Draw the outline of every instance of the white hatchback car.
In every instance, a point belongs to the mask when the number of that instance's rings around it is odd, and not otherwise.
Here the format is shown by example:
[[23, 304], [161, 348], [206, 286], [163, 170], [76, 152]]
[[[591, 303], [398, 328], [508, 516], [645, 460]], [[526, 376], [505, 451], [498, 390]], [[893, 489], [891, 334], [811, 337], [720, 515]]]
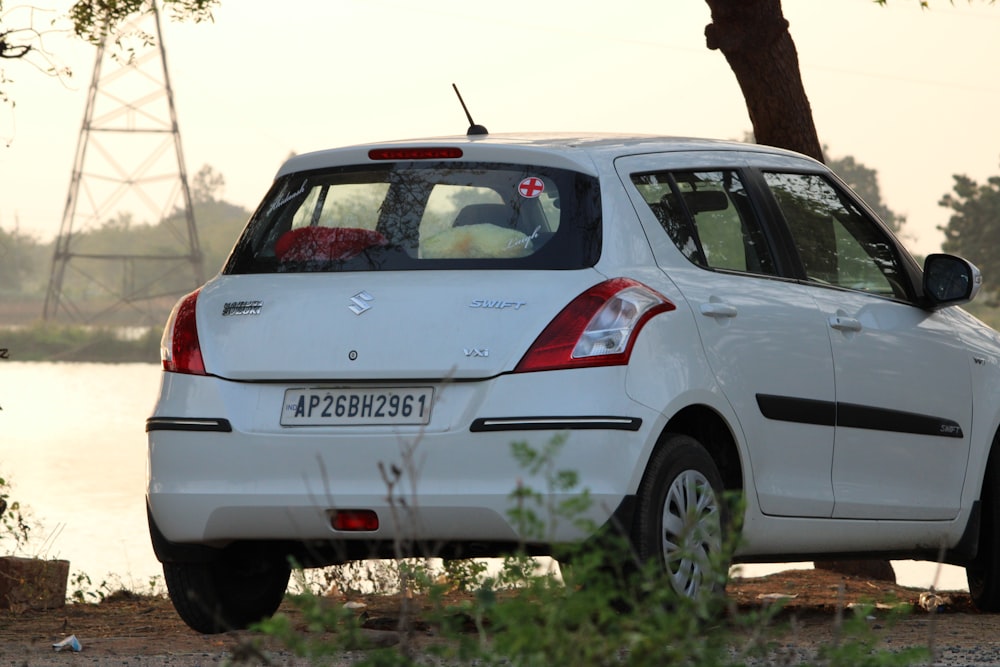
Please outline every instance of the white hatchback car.
[[[182, 619], [202, 633], [243, 626], [275, 611], [287, 586], [290, 555], [307, 567], [399, 554], [400, 545], [447, 558], [497, 555], [522, 542], [533, 554], [589, 537], [572, 521], [557, 522], [544, 537], [520, 534], [510, 512], [518, 482], [546, 492], [544, 472], [532, 476], [512, 455], [513, 441], [541, 450], [559, 436], [554, 467], [574, 471], [593, 500], [585, 518], [626, 529], [640, 558], [662, 562], [679, 592], [691, 595], [702, 585], [704, 552], [718, 548], [721, 491], [741, 491], [746, 501], [737, 561], [783, 561], [838, 557], [937, 558], [967, 566], [973, 598], [982, 609], [1000, 609], [1000, 471], [995, 454], [1000, 415], [1000, 344], [999, 335], [954, 305], [969, 301], [981, 285], [976, 267], [954, 256], [931, 255], [922, 270], [868, 207], [822, 164], [791, 152], [740, 143], [653, 137], [497, 135], [396, 142], [324, 151], [291, 158], [281, 169], [220, 274], [178, 303], [163, 334], [163, 385], [148, 430], [150, 531], [171, 597]], [[701, 529], [684, 531], [693, 511]]]

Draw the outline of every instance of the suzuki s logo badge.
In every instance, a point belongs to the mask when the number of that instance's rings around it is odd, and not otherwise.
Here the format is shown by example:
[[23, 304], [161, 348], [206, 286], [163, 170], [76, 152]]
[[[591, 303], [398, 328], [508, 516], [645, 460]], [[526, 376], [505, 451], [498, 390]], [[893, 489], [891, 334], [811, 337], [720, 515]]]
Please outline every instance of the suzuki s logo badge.
[[360, 315], [372, 308], [373, 296], [364, 291], [361, 291], [350, 298], [351, 304], [348, 308], [357, 315]]

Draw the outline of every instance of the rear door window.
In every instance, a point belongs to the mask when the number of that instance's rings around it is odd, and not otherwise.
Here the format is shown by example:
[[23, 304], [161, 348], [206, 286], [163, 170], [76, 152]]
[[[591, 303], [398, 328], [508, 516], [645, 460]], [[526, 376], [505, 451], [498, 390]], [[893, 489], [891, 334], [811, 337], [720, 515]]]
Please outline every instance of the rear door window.
[[526, 165], [406, 162], [341, 168], [288, 175], [277, 180], [243, 233], [224, 271], [231, 273], [399, 270], [455, 268], [526, 268], [576, 269], [592, 266], [599, 258], [601, 237], [600, 192], [596, 177], [561, 169]]
[[690, 261], [705, 268], [773, 275], [776, 270], [772, 254], [738, 173], [732, 170], [678, 171], [638, 174], [632, 176], [633, 183], [675, 245]]

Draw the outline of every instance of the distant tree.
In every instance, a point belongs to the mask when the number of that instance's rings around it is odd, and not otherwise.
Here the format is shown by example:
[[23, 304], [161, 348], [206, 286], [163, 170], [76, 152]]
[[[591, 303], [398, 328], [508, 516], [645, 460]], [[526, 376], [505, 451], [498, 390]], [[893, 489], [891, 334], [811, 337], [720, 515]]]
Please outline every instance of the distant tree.
[[191, 182], [191, 195], [194, 204], [211, 203], [220, 200], [225, 187], [225, 179], [223, 175], [208, 164], [204, 164], [201, 168], [195, 175]]
[[0, 293], [19, 293], [31, 286], [33, 274], [40, 267], [44, 266], [39, 248], [39, 243], [35, 237], [23, 233], [16, 229], [9, 231], [0, 228]]
[[115, 217], [105, 220], [101, 227], [102, 230], [113, 232], [127, 232], [134, 224], [134, 216], [131, 212], [119, 211]]
[[937, 227], [945, 234], [942, 251], [963, 256], [975, 264], [982, 271], [984, 278], [984, 289], [990, 292], [990, 301], [996, 306], [1000, 300], [1000, 256], [995, 250], [1000, 246], [1000, 176], [992, 176], [981, 184], [965, 175], [954, 175], [953, 193], [944, 194], [938, 204], [952, 210], [951, 217], [946, 225]]

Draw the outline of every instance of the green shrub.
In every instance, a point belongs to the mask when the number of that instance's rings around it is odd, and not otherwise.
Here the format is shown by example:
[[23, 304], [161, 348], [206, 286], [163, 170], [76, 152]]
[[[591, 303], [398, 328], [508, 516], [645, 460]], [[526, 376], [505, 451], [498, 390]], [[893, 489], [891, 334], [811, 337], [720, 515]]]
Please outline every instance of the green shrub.
[[[659, 667], [672, 664], [704, 666], [743, 665], [756, 656], [770, 662], [774, 655], [773, 637], [781, 604], [748, 612], [735, 609], [722, 592], [740, 527], [734, 525], [730, 537], [709, 565], [718, 586], [696, 600], [677, 595], [660, 563], [639, 563], [626, 535], [608, 534], [584, 544], [562, 547], [555, 556], [564, 567], [542, 567], [522, 549], [506, 557], [498, 573], [489, 575], [482, 561], [446, 562], [440, 570], [416, 559], [395, 560], [399, 584], [393, 593], [400, 598], [399, 644], [389, 647], [368, 646], [359, 614], [307, 589], [290, 597], [302, 615], [306, 630], [297, 629], [287, 616], [278, 614], [254, 627], [314, 662], [359, 649], [365, 651], [357, 665], [407, 667], [426, 663], [426, 655], [419, 656], [412, 641], [415, 612], [408, 606], [411, 591], [421, 591], [429, 608], [420, 612], [420, 621], [430, 624], [439, 640], [423, 650], [444, 659], [446, 663], [514, 667], [547, 667], [562, 665]], [[538, 451], [523, 443], [513, 444], [513, 455], [533, 478], [545, 480], [546, 493], [519, 484], [512, 494], [510, 515], [525, 537], [550, 535], [554, 521], [578, 521], [592, 500], [585, 491], [566, 497], [579, 481], [574, 473], [556, 468], [554, 461], [566, 438], [558, 437]], [[896, 653], [876, 649], [874, 636], [860, 611], [843, 628], [843, 639], [816, 656], [824, 665], [902, 665], [925, 659], [927, 651], [913, 648]], [[737, 518], [743, 515], [739, 500], [728, 499]], [[352, 583], [335, 583], [342, 590], [351, 590]], [[454, 589], [468, 592], [455, 602]], [[553, 502], [556, 491], [566, 500]]]
[[150, 328], [136, 337], [125, 337], [120, 329], [109, 328], [59, 325], [48, 323], [39, 323], [29, 327], [0, 329], [0, 347], [8, 349], [10, 361], [60, 361], [113, 363], [128, 362], [142, 362], [157, 363], [159, 359], [159, 346], [161, 331]]

